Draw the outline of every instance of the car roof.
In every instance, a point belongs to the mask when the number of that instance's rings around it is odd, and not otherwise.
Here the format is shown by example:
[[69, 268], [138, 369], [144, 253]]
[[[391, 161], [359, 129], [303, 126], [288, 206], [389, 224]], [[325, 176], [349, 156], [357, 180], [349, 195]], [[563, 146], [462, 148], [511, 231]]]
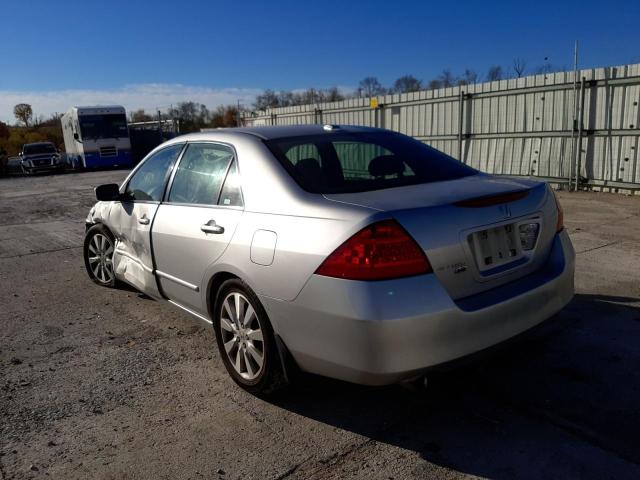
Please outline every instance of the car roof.
[[208, 133], [213, 133], [217, 132], [234, 134], [235, 133], [254, 136], [266, 140], [291, 137], [333, 133], [338, 132], [359, 133], [379, 131], [385, 130], [369, 127], [343, 125], [326, 125], [314, 124], [312, 125], [292, 125], [270, 126], [239, 127], [229, 128], [203, 129], [201, 132], [204, 138]]

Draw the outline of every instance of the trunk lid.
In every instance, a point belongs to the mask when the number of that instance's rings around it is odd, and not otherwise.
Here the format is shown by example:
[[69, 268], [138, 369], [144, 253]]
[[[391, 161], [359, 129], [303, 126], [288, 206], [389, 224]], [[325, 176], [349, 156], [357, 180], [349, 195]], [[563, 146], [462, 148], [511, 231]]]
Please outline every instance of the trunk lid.
[[[360, 193], [325, 195], [329, 200], [368, 207], [385, 213], [379, 216], [395, 218], [412, 236], [425, 251], [436, 275], [453, 300], [458, 300], [494, 288], [533, 272], [545, 264], [555, 232], [556, 214], [555, 202], [550, 191], [544, 183], [528, 179], [517, 179], [479, 174], [457, 180]], [[533, 244], [521, 245], [522, 238], [534, 239], [533, 248], [527, 249]]]

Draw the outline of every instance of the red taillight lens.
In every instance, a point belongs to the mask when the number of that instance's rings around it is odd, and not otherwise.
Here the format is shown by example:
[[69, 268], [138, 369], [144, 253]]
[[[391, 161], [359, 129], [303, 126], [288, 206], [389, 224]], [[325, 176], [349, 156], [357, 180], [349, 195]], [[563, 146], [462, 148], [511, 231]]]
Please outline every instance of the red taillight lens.
[[432, 272], [431, 266], [425, 254], [415, 241], [396, 221], [386, 220], [370, 225], [357, 233], [335, 250], [314, 273], [321, 275], [354, 280], [379, 280], [403, 277], [428, 273]]
[[553, 191], [554, 199], [556, 204], [557, 210], [557, 216], [556, 233], [558, 233], [564, 229], [564, 219], [563, 210], [557, 197], [557, 195]]

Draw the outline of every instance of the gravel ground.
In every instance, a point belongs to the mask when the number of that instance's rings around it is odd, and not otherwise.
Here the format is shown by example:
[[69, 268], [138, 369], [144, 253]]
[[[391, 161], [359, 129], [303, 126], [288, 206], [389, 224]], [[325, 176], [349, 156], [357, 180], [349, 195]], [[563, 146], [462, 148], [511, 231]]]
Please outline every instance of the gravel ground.
[[640, 197], [593, 193], [561, 194], [567, 225], [577, 252], [576, 299], [545, 329], [487, 359], [432, 377], [426, 391], [412, 391], [402, 387], [366, 388], [306, 375], [284, 395], [265, 401], [244, 393], [228, 377], [215, 350], [213, 333], [168, 304], [154, 301], [130, 289], [108, 290], [89, 282], [81, 258], [83, 221], [93, 201], [92, 186], [124, 179], [125, 171], [89, 173], [0, 179], [0, 478], [111, 479], [165, 478], [176, 479], [320, 479], [357, 478], [378, 479], [487, 477], [492, 478], [640, 478], [640, 212]]

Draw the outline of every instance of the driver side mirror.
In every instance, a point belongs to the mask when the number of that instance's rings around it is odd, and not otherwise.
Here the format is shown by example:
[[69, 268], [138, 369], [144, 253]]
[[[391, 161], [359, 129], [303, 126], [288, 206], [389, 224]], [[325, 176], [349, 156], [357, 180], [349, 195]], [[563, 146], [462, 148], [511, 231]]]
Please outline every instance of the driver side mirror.
[[98, 201], [116, 201], [120, 199], [119, 185], [112, 183], [110, 184], [104, 184], [99, 186], [95, 188], [95, 196]]

